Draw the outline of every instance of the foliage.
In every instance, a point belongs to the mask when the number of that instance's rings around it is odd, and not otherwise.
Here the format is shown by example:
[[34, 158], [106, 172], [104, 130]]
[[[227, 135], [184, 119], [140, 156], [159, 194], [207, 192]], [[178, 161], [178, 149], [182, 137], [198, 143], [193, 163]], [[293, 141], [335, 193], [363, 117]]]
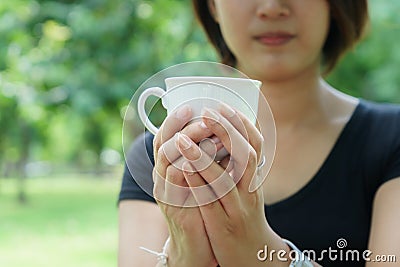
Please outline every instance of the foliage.
[[400, 20], [397, 15], [400, 10], [400, 2], [395, 0], [388, 0], [383, 2], [377, 1], [369, 1], [371, 21], [369, 29], [363, 41], [352, 50], [343, 60], [333, 74], [329, 76], [329, 81], [342, 90], [355, 96], [382, 102], [391, 102], [400, 103], [400, 70], [397, 65], [400, 60], [400, 55], [397, 44], [400, 39]]
[[[1, 118], [0, 148], [3, 152], [3, 161], [16, 162], [24, 156], [30, 160], [70, 161], [84, 165], [92, 165], [98, 163], [100, 153], [110, 148], [121, 152], [121, 133], [123, 112], [137, 87], [152, 74], [171, 64], [200, 57], [203, 37], [196, 28], [188, 6], [179, 1], [95, 0], [86, 1], [17, 0], [13, 1], [1, 1], [0, 6], [0, 97]], [[25, 151], [20, 147], [24, 138], [27, 139]]]
[[[149, 77], [165, 67], [192, 60], [217, 60], [214, 53], [196, 24], [190, 9], [190, 1], [162, 0], [15, 0], [0, 2], [0, 93], [0, 151], [0, 164], [19, 163], [21, 167], [28, 161], [46, 161], [75, 163], [82, 167], [98, 165], [101, 153], [111, 150], [121, 153], [121, 139], [122, 117], [135, 90]], [[371, 99], [400, 102], [400, 94], [398, 89], [400, 53], [396, 48], [400, 29], [400, 22], [397, 14], [400, 9], [399, 2], [395, 0], [371, 1], [372, 19], [371, 33], [368, 38], [343, 60], [341, 66], [328, 78], [331, 83], [354, 95]]]

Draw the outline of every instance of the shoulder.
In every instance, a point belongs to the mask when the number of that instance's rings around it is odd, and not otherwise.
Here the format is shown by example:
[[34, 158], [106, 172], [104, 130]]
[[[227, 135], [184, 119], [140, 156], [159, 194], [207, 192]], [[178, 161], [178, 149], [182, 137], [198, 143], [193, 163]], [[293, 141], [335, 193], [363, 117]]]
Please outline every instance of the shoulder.
[[155, 202], [152, 196], [153, 186], [152, 173], [154, 164], [152, 148], [152, 142], [153, 136], [147, 132], [138, 136], [134, 141], [125, 155], [125, 168], [119, 197], [119, 201], [129, 199], [137, 199]]
[[152, 173], [154, 165], [153, 150], [152, 142], [153, 138], [152, 134], [146, 132], [140, 135], [135, 139], [130, 148], [128, 152], [125, 156], [126, 169], [127, 169], [126, 173], [133, 177], [138, 184], [147, 188], [152, 188]]
[[349, 137], [347, 141], [354, 145], [358, 145], [361, 147], [369, 146], [369, 150], [376, 147], [377, 150], [381, 150], [387, 147], [393, 147], [394, 143], [400, 143], [400, 104], [380, 103], [373, 102], [361, 99], [348, 123], [346, 130]]
[[154, 135], [148, 132], [145, 132], [140, 135], [134, 140], [132, 144], [129, 148], [125, 155], [126, 159], [126, 163], [128, 166], [131, 165], [135, 165], [135, 163], [146, 161], [145, 162], [149, 163], [151, 163], [151, 165], [154, 165], [153, 150], [153, 141]]
[[[400, 104], [384, 103], [378, 103], [365, 100], [361, 99], [359, 104], [354, 115], [356, 121], [355, 125], [362, 136], [368, 135], [373, 138], [378, 138], [382, 142], [391, 140], [393, 141], [397, 140], [400, 142]], [[381, 139], [385, 136], [385, 140]]]
[[378, 103], [365, 100], [361, 100], [354, 116], [358, 116], [356, 119], [356, 126], [360, 126], [358, 130], [361, 135], [368, 137], [367, 139], [374, 143], [377, 143], [381, 145], [386, 145], [392, 148], [398, 147], [400, 144], [400, 105], [391, 103]]
[[366, 158], [368, 162], [367, 166], [377, 166], [379, 172], [376, 186], [379, 186], [392, 179], [400, 176], [400, 104], [378, 103], [362, 100], [361, 100], [359, 108], [359, 119], [361, 127], [358, 129], [360, 146], [362, 146], [363, 155], [362, 158]]
[[392, 123], [397, 121], [400, 120], [400, 104], [388, 103], [379, 103], [366, 100], [360, 99], [359, 108], [361, 114], [362, 112], [362, 115], [366, 116], [372, 119], [378, 120], [382, 122], [392, 122]]

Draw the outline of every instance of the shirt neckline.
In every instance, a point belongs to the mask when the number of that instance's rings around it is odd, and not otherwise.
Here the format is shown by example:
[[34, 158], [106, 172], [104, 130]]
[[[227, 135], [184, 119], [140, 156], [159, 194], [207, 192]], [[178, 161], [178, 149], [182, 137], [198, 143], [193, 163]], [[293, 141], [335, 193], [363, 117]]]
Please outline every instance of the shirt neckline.
[[293, 194], [283, 199], [278, 201], [271, 204], [264, 204], [265, 208], [272, 209], [289, 205], [294, 201], [295, 202], [302, 198], [316, 186], [320, 181], [323, 176], [322, 174], [329, 164], [329, 163], [336, 153], [339, 147], [340, 149], [340, 144], [343, 143], [352, 127], [353, 124], [357, 121], [359, 116], [363, 112], [361, 112], [365, 104], [363, 99], [358, 99], [358, 103], [352, 114], [347, 122], [341, 131], [330, 151], [321, 165], [317, 171], [310, 180], [306, 184]]

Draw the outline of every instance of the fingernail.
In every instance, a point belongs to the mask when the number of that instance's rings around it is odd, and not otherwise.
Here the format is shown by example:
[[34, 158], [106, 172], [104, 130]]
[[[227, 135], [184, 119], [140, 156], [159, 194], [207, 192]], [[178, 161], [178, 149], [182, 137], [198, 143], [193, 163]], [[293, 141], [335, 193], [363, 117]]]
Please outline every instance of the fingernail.
[[192, 143], [190, 139], [184, 134], [182, 134], [180, 133], [178, 138], [179, 142], [180, 145], [183, 150], [185, 150], [189, 149], [192, 145]]
[[221, 141], [217, 136], [213, 136], [211, 139], [213, 140], [214, 144], [218, 144], [222, 142]]
[[212, 125], [218, 122], [220, 118], [219, 116], [216, 112], [208, 108], [204, 108], [202, 112], [202, 114], [209, 122]]
[[181, 120], [187, 119], [189, 116], [191, 112], [191, 109], [189, 105], [185, 105], [179, 108], [178, 109], [175, 114], [176, 118], [180, 119]]
[[203, 121], [200, 123], [200, 127], [204, 129], [208, 129], [208, 128], [204, 122]]
[[234, 116], [236, 113], [236, 111], [228, 105], [224, 104], [219, 104], [219, 108], [222, 112], [225, 115], [230, 118]]

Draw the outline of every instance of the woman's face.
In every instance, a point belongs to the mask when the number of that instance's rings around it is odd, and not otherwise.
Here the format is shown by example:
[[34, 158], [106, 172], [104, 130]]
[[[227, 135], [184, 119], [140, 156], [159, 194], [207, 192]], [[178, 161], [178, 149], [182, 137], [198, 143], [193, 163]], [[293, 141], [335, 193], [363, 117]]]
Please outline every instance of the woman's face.
[[228, 46], [237, 59], [239, 69], [251, 77], [266, 81], [276, 81], [288, 79], [293, 76], [311, 73], [319, 73], [321, 51], [327, 36], [330, 20], [328, 0], [209, 0], [210, 7], [213, 11], [215, 19], [219, 24], [224, 38]]

